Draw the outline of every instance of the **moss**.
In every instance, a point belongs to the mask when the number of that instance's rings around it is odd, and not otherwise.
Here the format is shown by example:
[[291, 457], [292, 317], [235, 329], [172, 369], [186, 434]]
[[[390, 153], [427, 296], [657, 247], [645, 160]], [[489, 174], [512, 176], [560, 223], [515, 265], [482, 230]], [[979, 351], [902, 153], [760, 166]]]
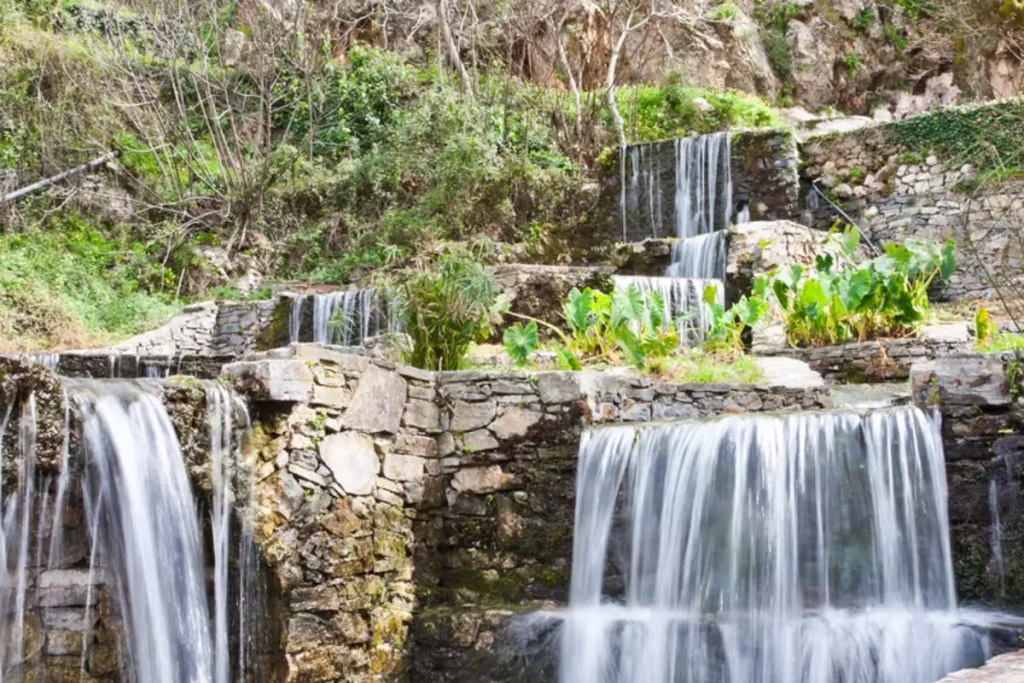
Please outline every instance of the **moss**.
[[289, 328], [291, 299], [282, 297], [277, 303], [271, 315], [269, 323], [255, 335], [255, 351], [262, 351], [285, 346], [290, 342], [290, 332]]

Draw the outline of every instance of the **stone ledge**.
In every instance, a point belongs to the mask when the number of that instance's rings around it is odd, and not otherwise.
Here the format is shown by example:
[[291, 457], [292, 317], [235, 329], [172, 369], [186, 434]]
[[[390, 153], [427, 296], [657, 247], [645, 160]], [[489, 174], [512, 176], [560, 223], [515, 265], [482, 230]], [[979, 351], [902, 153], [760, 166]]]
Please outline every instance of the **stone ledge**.
[[999, 656], [991, 660], [981, 668], [961, 671], [951, 674], [937, 683], [1019, 683], [1024, 680], [1024, 649], [1020, 651]]

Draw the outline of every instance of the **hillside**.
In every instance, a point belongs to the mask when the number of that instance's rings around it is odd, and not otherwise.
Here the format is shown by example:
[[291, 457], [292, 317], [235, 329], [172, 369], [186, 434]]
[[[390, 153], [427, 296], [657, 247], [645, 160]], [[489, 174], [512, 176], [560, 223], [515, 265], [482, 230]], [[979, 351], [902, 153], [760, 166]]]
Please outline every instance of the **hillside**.
[[1022, 17], [1016, 3], [942, 0], [631, 3], [516, 2], [498, 5], [398, 2], [341, 3], [0, 0], [0, 191], [7, 193], [115, 150], [120, 156], [98, 171], [0, 206], [0, 351], [99, 346], [158, 325], [186, 302], [210, 298], [264, 297], [275, 279], [348, 283], [432, 253], [444, 240], [479, 240], [516, 245], [539, 261], [558, 261], [567, 235], [585, 234], [599, 202], [595, 181], [610, 150], [625, 142], [782, 124], [786, 107], [899, 117], [948, 103], [1013, 95], [1022, 73], [1017, 48]]

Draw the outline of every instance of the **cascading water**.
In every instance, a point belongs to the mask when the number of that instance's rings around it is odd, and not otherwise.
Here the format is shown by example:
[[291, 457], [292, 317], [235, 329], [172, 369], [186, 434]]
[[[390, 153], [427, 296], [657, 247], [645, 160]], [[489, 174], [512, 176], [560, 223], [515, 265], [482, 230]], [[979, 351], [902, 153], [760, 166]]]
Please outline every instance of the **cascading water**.
[[724, 302], [724, 288], [721, 281], [689, 278], [612, 276], [616, 289], [627, 288], [632, 285], [636, 287], [647, 304], [651, 292], [656, 292], [661, 298], [663, 305], [663, 317], [664, 325], [676, 325], [682, 343], [699, 342], [710, 327], [710, 314], [708, 306], [704, 303], [703, 298], [706, 287], [714, 285], [719, 303]]
[[728, 132], [694, 138], [679, 139], [675, 141], [676, 172], [675, 209], [677, 243], [673, 245], [672, 262], [665, 274], [671, 277], [685, 277], [709, 279], [725, 279], [725, 231], [729, 226], [732, 210], [731, 139]]
[[[202, 523], [186, 464], [157, 383], [96, 380], [65, 380], [65, 432], [59, 478], [35, 466], [35, 398], [0, 407], [0, 454], [9, 475], [16, 464], [16, 490], [3, 490], [3, 564], [6, 572], [0, 586], [0, 662], [0, 679], [21, 680], [24, 658], [39, 654], [27, 652], [26, 616], [56, 604], [73, 631], [81, 631], [81, 643], [68, 654], [79, 655], [82, 680], [91, 680], [92, 651], [106, 641], [95, 640], [96, 622], [115, 623], [119, 680], [159, 683], [228, 683], [233, 680], [265, 680], [253, 649], [260, 646], [261, 627], [265, 617], [251, 515], [252, 464], [241, 461], [239, 430], [232, 428], [243, 407], [224, 387], [210, 383], [206, 391], [210, 444], [210, 510], [212, 546], [209, 565], [204, 561]], [[71, 534], [63, 532], [72, 500], [84, 513], [81, 531]], [[17, 415], [20, 439], [14, 456], [2, 441], [12, 415]], [[231, 655], [230, 615], [238, 618], [237, 654]], [[232, 569], [231, 538], [238, 539], [239, 570]], [[212, 566], [212, 591], [208, 591], [206, 566]], [[100, 616], [104, 603], [111, 607]]]
[[851, 412], [727, 418], [647, 427], [609, 427], [586, 432], [580, 450], [573, 563], [569, 609], [560, 615], [560, 683], [931, 683], [952, 670], [979, 664], [988, 654], [986, 636], [970, 626], [972, 615], [956, 608], [947, 516], [944, 459], [937, 427], [916, 408], [895, 408], [863, 415]]
[[679, 240], [672, 244], [671, 263], [664, 274], [668, 277], [724, 280], [726, 268], [726, 231], [719, 230], [714, 232]]
[[[384, 310], [385, 306], [375, 289], [363, 289], [313, 295], [313, 342], [318, 343], [351, 346], [362, 344], [366, 340], [386, 330], [391, 331], [392, 325]], [[290, 341], [294, 343], [300, 340], [303, 306], [309, 297], [302, 295], [292, 297], [289, 324]]]

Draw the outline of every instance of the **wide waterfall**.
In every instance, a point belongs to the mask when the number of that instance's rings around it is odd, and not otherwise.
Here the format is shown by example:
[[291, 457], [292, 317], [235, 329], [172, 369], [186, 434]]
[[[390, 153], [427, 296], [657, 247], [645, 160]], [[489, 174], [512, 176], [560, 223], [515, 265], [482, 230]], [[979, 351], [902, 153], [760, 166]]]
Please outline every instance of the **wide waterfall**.
[[949, 538], [943, 451], [935, 425], [917, 408], [894, 408], [862, 415], [854, 412], [740, 417], [642, 427], [609, 427], [586, 432], [580, 451], [570, 606], [560, 617], [560, 683], [931, 683], [951, 671], [978, 664], [988, 654], [986, 636], [969, 625], [970, 614], [957, 610]]
[[[313, 316], [312, 329], [312, 342], [348, 346], [358, 345], [370, 338], [391, 330], [391, 324], [385, 310], [385, 306], [377, 290], [367, 289], [343, 291], [312, 295]], [[310, 295], [297, 295], [292, 298], [289, 321], [289, 334], [291, 343], [300, 341], [303, 318], [303, 307]]]
[[710, 310], [703, 300], [705, 289], [709, 286], [715, 287], [718, 303], [724, 303], [724, 286], [720, 280], [711, 280], [687, 278], [612, 276], [616, 289], [635, 286], [647, 303], [651, 292], [656, 292], [662, 298], [664, 326], [675, 325], [679, 334], [681, 343], [697, 343], [702, 340], [710, 326]]
[[[2, 441], [14, 404], [0, 410], [0, 458], [17, 466], [16, 490], [2, 490], [5, 575], [0, 591], [5, 619], [0, 622], [0, 681], [19, 679], [31, 656], [26, 619], [63, 620], [68, 642], [58, 645], [80, 661], [75, 679], [93, 680], [94, 649], [116, 647], [117, 679], [153, 683], [221, 683], [263, 679], [252, 653], [265, 613], [249, 514], [250, 466], [241, 460], [241, 431], [234, 427], [244, 408], [223, 386], [211, 384], [205, 389], [210, 443], [209, 502], [198, 504], [194, 492], [194, 465], [187, 465], [157, 383], [95, 380], [65, 380], [65, 440], [60, 475], [45, 474], [35, 465], [35, 399], [20, 402], [18, 413], [20, 436], [16, 450]], [[204, 554], [204, 520], [201, 509], [207, 507], [212, 548]], [[238, 632], [230, 633], [232, 614], [238, 623]]]
[[665, 274], [668, 277], [724, 280], [726, 271], [726, 230], [719, 230], [714, 232], [678, 240], [672, 246], [671, 257], [672, 261]]

